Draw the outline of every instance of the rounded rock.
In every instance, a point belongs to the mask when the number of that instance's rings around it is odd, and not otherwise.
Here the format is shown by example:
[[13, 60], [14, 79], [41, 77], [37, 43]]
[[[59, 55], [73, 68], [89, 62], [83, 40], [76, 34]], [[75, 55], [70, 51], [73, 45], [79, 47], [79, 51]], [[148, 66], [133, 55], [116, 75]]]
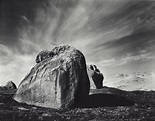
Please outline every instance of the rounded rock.
[[77, 105], [80, 101], [88, 96], [90, 87], [89, 80], [87, 73], [85, 59], [84, 55], [78, 50], [72, 47], [68, 46], [63, 46], [55, 48], [49, 53], [52, 53], [52, 57], [45, 58], [45, 60], [33, 67], [28, 75], [22, 80], [16, 93], [14, 96], [14, 100], [19, 101], [17, 102], [25, 103], [38, 106], [52, 108], [70, 108], [75, 106], [73, 105]]

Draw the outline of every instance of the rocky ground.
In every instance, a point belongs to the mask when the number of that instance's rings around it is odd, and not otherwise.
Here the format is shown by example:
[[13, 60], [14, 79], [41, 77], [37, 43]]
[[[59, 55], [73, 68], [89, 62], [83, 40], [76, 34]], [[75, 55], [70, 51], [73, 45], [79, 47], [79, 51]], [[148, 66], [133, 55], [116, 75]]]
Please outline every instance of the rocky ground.
[[[155, 121], [155, 91], [135, 91], [129, 92], [113, 88], [105, 87], [103, 89], [95, 90], [90, 90], [90, 97], [92, 102], [94, 98], [95, 102], [86, 106], [83, 105], [81, 108], [67, 109], [63, 110], [59, 109], [60, 110], [45, 108], [40, 107], [25, 105], [27, 104], [20, 104], [13, 100], [12, 97], [15, 91], [16, 90], [4, 91], [0, 91], [0, 121], [63, 121], [67, 120], [74, 121], [103, 121], [101, 120], [108, 121]], [[94, 105], [97, 103], [99, 105]]]

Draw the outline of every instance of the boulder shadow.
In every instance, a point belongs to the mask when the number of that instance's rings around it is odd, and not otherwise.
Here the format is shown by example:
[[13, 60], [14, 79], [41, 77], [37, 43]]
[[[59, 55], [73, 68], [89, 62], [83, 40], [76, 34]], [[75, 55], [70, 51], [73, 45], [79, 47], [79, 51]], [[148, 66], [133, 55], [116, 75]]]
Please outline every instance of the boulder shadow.
[[74, 106], [77, 108], [90, 108], [105, 107], [109, 107], [124, 106], [131, 106], [135, 104], [135, 102], [128, 99], [122, 96], [120, 96], [113, 94], [92, 94], [90, 95], [86, 98], [80, 101], [78, 101], [78, 103]]

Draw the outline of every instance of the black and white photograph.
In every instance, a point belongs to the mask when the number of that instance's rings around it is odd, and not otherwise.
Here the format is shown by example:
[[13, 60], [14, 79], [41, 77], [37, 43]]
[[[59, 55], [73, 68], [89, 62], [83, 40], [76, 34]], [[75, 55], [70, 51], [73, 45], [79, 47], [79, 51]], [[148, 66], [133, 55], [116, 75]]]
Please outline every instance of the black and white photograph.
[[155, 121], [155, 0], [0, 0], [0, 121]]

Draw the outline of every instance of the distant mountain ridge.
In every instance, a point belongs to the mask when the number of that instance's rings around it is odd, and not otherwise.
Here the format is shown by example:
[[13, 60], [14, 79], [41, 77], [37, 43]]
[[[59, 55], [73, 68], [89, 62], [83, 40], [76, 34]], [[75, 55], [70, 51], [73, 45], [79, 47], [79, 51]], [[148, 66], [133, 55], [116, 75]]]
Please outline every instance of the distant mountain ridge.
[[131, 91], [136, 90], [155, 90], [155, 73], [150, 71], [148, 72], [137, 72], [130, 74], [117, 74], [108, 79], [104, 81], [104, 85], [117, 88], [120, 89]]

